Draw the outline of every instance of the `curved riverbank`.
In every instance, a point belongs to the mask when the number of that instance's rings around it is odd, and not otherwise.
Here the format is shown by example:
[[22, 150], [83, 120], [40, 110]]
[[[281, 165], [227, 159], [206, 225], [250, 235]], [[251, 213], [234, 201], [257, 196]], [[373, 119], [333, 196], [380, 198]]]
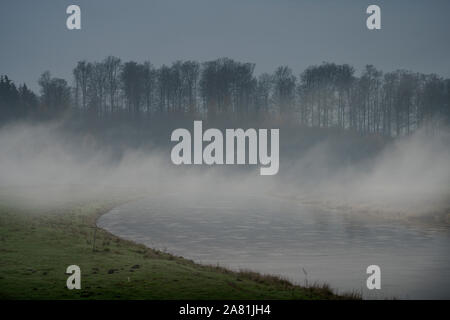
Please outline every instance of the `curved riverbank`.
[[[31, 209], [4, 203], [0, 208], [0, 219], [2, 264], [0, 266], [0, 298], [5, 299], [207, 299], [342, 299], [357, 298], [357, 295], [336, 295], [326, 286], [313, 286], [307, 288], [293, 284], [279, 277], [247, 271], [236, 272], [217, 266], [202, 265], [186, 259], [147, 247], [132, 241], [122, 239], [101, 228], [95, 228], [97, 219], [125, 200], [96, 200], [74, 203], [63, 203], [51, 209]], [[72, 264], [80, 265], [82, 276], [82, 290], [67, 290], [65, 269]]]

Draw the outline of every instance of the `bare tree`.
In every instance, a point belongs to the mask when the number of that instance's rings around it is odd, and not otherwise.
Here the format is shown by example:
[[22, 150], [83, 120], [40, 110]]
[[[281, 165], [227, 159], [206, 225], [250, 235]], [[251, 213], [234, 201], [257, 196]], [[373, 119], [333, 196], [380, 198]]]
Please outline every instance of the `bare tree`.
[[107, 94], [109, 98], [109, 110], [112, 114], [116, 111], [117, 105], [118, 94], [120, 86], [120, 81], [121, 61], [118, 57], [108, 56], [103, 62], [105, 70], [106, 76], [106, 86]]

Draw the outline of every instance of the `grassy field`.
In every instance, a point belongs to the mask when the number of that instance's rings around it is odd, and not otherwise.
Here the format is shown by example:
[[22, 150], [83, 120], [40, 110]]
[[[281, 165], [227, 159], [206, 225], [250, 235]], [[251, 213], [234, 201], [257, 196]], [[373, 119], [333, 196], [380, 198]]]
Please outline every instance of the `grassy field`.
[[[139, 244], [119, 238], [101, 229], [94, 228], [97, 218], [121, 202], [115, 201], [92, 200], [84, 203], [74, 203], [58, 206], [65, 209], [19, 209], [13, 205], [0, 204], [0, 299], [7, 299], [335, 299], [356, 298], [352, 295], [340, 296], [336, 295], [326, 286], [301, 287], [274, 276], [269, 276], [247, 271], [234, 272], [221, 267], [200, 265], [186, 259], [155, 250]], [[67, 290], [65, 269], [73, 263], [81, 268], [81, 290]], [[96, 231], [95, 251], [93, 249], [94, 230]]]

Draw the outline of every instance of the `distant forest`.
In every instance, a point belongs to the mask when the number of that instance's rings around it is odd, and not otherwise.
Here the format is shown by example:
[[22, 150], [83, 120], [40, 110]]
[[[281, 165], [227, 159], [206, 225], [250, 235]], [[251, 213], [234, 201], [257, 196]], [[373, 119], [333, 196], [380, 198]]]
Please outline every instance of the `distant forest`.
[[210, 119], [219, 118], [260, 119], [296, 123], [303, 126], [344, 128], [366, 134], [378, 134], [388, 136], [407, 135], [425, 123], [433, 127], [450, 124], [450, 80], [434, 74], [427, 75], [403, 70], [385, 73], [368, 64], [358, 77], [353, 67], [346, 64], [323, 63], [309, 67], [297, 76], [288, 66], [281, 66], [272, 74], [264, 73], [258, 76], [254, 75], [255, 64], [239, 62], [226, 58], [200, 63], [193, 61], [178, 61], [169, 66], [154, 67], [151, 63], [123, 62], [117, 57], [110, 56], [99, 62], [81, 61], [75, 66], [70, 84], [66, 80], [54, 77], [47, 71], [42, 74], [39, 80], [40, 91], [37, 95], [24, 84], [17, 86], [5, 75], [0, 77], [0, 123], [26, 119], [38, 121], [78, 115], [99, 121], [127, 119], [153, 119], [159, 115], [178, 115]]

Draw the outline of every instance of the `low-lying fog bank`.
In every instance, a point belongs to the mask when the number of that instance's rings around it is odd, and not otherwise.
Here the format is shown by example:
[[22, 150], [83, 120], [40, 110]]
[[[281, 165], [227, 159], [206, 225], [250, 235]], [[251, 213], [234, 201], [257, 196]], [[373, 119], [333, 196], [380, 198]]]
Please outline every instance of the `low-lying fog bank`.
[[0, 127], [0, 187], [3, 193], [8, 192], [11, 198], [31, 206], [47, 206], [65, 199], [81, 199], [107, 193], [113, 189], [125, 194], [162, 193], [172, 192], [183, 193], [192, 192], [197, 194], [208, 193], [268, 194], [297, 199], [304, 202], [360, 214], [383, 213], [399, 216], [437, 216], [448, 221], [450, 202], [450, 136], [448, 131], [430, 133], [423, 130], [408, 136], [392, 140], [373, 136], [365, 137], [348, 132], [326, 129], [280, 128], [280, 172], [275, 176], [259, 176], [259, 166], [176, 166], [171, 163], [170, 150], [173, 144], [168, 133], [166, 141], [160, 137], [159, 142], [140, 145], [127, 146], [127, 143], [117, 146], [112, 138], [107, 142], [90, 133], [68, 131], [62, 123], [42, 124], [17, 123]]

